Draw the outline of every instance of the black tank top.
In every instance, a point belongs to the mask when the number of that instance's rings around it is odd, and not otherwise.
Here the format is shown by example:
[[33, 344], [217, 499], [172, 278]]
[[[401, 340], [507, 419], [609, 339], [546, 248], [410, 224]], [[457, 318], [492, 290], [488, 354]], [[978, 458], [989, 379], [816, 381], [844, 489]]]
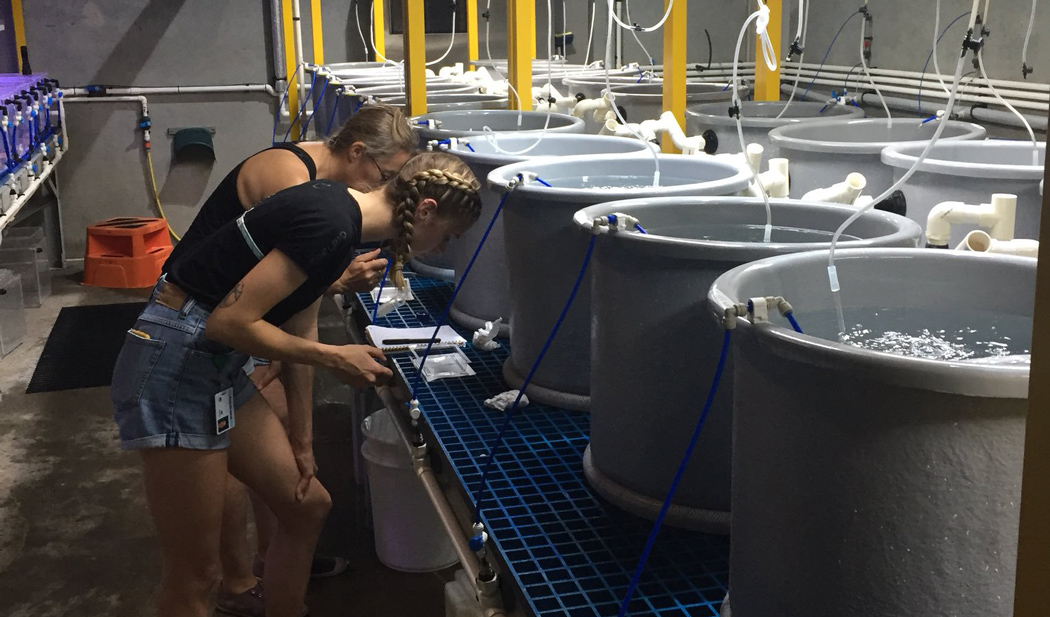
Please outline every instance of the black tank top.
[[[239, 174], [244, 164], [249, 159], [245, 159], [226, 176], [204, 203], [189, 228], [175, 247], [162, 269], [165, 274], [169, 271], [169, 266], [183, 254], [190, 251], [225, 224], [238, 218], [246, 211], [239, 198], [237, 188]], [[279, 143], [263, 151], [274, 150], [286, 150], [296, 155], [307, 168], [311, 181], [316, 180], [317, 170], [314, 161], [306, 151], [294, 143]]]

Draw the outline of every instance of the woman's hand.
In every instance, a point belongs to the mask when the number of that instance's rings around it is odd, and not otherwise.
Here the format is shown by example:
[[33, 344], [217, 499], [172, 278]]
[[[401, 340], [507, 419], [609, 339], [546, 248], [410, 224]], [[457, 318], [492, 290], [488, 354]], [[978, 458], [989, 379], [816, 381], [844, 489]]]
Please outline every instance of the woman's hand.
[[336, 376], [349, 385], [359, 388], [365, 388], [385, 383], [393, 376], [393, 372], [382, 364], [386, 359], [382, 351], [369, 345], [345, 345], [334, 348], [333, 359], [329, 367]]
[[316, 476], [317, 468], [312, 448], [312, 444], [302, 444], [296, 445], [295, 440], [292, 440], [293, 455], [300, 473], [300, 480], [296, 489], [296, 498], [298, 502], [302, 502], [305, 498], [314, 477]]
[[376, 249], [370, 252], [361, 254], [354, 259], [340, 278], [328, 290], [328, 295], [366, 292], [372, 290], [380, 281], [386, 269], [388, 263], [387, 259], [379, 257], [381, 249]]

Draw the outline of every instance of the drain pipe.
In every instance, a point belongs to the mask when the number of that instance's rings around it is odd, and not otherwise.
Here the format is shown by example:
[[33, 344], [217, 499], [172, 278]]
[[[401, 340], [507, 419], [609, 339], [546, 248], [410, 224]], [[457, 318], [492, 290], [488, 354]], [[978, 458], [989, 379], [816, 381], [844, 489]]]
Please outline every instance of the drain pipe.
[[1002, 254], [1038, 258], [1039, 248], [1039, 241], [1027, 239], [999, 240], [992, 238], [990, 234], [982, 230], [975, 230], [968, 234], [955, 250], [997, 254]]
[[826, 188], [812, 190], [801, 197], [803, 201], [812, 201], [850, 205], [854, 205], [866, 186], [866, 178], [862, 173], [855, 172], [848, 174], [845, 180]]
[[499, 577], [493, 572], [489, 572], [489, 580], [482, 580], [482, 567], [477, 556], [472, 550], [444, 493], [430, 465], [427, 455], [427, 445], [420, 435], [410, 437], [402, 423], [398, 418], [398, 410], [403, 409], [405, 405], [400, 402], [389, 387], [384, 386], [376, 388], [379, 398], [394, 417], [394, 424], [401, 442], [411, 454], [414, 469], [438, 515], [441, 522], [452, 543], [464, 571], [475, 585], [476, 596], [483, 611], [484, 617], [508, 617], [502, 607], [502, 599], [499, 592]]
[[945, 248], [949, 246], [952, 224], [969, 223], [988, 228], [991, 239], [1002, 241], [1012, 240], [1014, 236], [1017, 196], [1009, 194], [993, 194], [990, 204], [970, 205], [959, 202], [943, 202], [934, 207], [928, 216], [926, 234], [928, 248]]
[[281, 0], [270, 0], [270, 11], [271, 33], [272, 55], [274, 67], [274, 82], [276, 91], [282, 94], [287, 86], [287, 77], [285, 64], [284, 43]]

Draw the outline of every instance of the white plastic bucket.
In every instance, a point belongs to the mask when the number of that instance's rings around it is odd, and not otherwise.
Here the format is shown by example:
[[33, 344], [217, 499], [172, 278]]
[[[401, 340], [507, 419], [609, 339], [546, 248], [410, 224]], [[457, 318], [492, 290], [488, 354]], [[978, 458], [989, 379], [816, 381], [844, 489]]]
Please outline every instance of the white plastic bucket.
[[368, 464], [368, 469], [376, 550], [381, 562], [392, 569], [407, 572], [429, 572], [446, 569], [459, 561], [451, 541], [445, 531], [436, 512], [414, 470], [411, 459], [401, 442], [389, 411], [382, 409], [368, 416], [361, 425], [366, 441], [361, 451]]

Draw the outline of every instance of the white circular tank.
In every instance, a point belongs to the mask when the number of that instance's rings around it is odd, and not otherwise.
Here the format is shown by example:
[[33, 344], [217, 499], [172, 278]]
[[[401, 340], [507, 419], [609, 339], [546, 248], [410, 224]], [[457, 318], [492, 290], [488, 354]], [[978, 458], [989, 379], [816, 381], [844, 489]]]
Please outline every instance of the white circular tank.
[[[768, 132], [780, 126], [830, 119], [863, 118], [866, 113], [859, 107], [840, 105], [828, 105], [813, 102], [795, 101], [788, 106], [786, 101], [743, 101], [741, 107], [741, 122], [746, 144], [756, 143], [764, 147], [766, 160], [777, 156], [769, 141]], [[718, 140], [718, 153], [741, 153], [735, 117], [729, 115], [730, 104], [720, 102], [696, 105], [686, 110], [687, 134], [691, 136], [700, 135], [709, 130], [714, 132]]]
[[[585, 232], [595, 218], [617, 213], [636, 216], [647, 233], [615, 233], [599, 236], [592, 265], [591, 410], [591, 441], [585, 463], [587, 479], [600, 495], [629, 512], [652, 519], [657, 515], [687, 446], [706, 394], [704, 387], [714, 373], [722, 341], [722, 330], [708, 319], [704, 309], [708, 290], [717, 277], [741, 264], [771, 256], [828, 248], [834, 231], [856, 210], [850, 206], [771, 200], [774, 228], [770, 244], [762, 242], [766, 216], [763, 201], [751, 198], [677, 197], [603, 203], [577, 212], [573, 220]], [[733, 382], [731, 372], [726, 375], [700, 441], [665, 520], [670, 525], [721, 533], [729, 532]], [[875, 246], [916, 247], [922, 232], [916, 223], [892, 214], [871, 210], [852, 225], [842, 246], [863, 247]]]
[[[902, 189], [907, 201], [907, 215], [925, 228], [930, 211], [938, 204], [947, 201], [960, 201], [966, 204], [988, 204], [993, 192], [1017, 195], [1015, 238], [1037, 239], [1039, 235], [1042, 201], [1040, 186], [1043, 179], [1046, 145], [1039, 143], [1037, 158], [1033, 163], [1033, 144], [1029, 141], [982, 140], [938, 143], [921, 166]], [[915, 164], [925, 144], [899, 144], [884, 148], [880, 159], [893, 170], [895, 182]], [[953, 225], [951, 247], [958, 245], [969, 231], [979, 228], [975, 225]]]
[[[826, 251], [771, 258], [743, 266], [719, 277], [709, 293], [709, 312], [717, 321], [730, 304], [758, 296], [782, 296], [792, 303], [805, 336], [777, 324], [754, 325], [744, 318], [733, 333], [734, 407], [733, 513], [730, 581], [733, 617], [807, 617], [825, 615], [857, 617], [1012, 616], [1020, 494], [1029, 374], [1028, 364], [919, 359], [839, 344], [828, 282]], [[844, 309], [885, 315], [869, 323], [875, 327], [893, 311], [900, 317], [900, 331], [966, 327], [1015, 333], [1017, 345], [1030, 345], [1037, 261], [1030, 259], [933, 250], [863, 249], [837, 253]]]
[[[638, 140], [624, 138], [569, 134], [549, 134], [541, 138], [533, 134], [500, 133], [493, 136], [475, 136], [449, 150], [464, 160], [479, 179], [485, 179], [496, 168], [521, 161], [550, 157], [636, 153], [647, 151], [650, 146]], [[457, 323], [471, 329], [481, 328], [486, 322], [502, 318], [501, 336], [509, 336], [511, 323], [511, 303], [504, 243], [503, 219], [502, 214], [494, 223], [488, 238], [450, 310], [450, 317]], [[472, 257], [503, 196], [485, 185], [481, 192], [483, 208], [478, 222], [459, 238], [451, 241], [445, 252], [450, 256], [453, 270], [462, 274]]]
[[[654, 156], [649, 153], [603, 157], [586, 156], [527, 161], [495, 169], [488, 177], [489, 184], [498, 191], [506, 192], [509, 182], [520, 174], [533, 174], [551, 186], [533, 180], [512, 190], [504, 207], [504, 239], [509, 273], [512, 321], [511, 354], [504, 366], [504, 377], [512, 387], [519, 387], [539, 354], [567, 300], [580, 271], [588, 244], [575, 228], [572, 214], [581, 208], [616, 199], [657, 196], [734, 194], [750, 184], [750, 173], [735, 164], [710, 157], [687, 157], [660, 154], [661, 185], [653, 188]], [[591, 318], [589, 274], [526, 394], [533, 400], [567, 409], [582, 410], [589, 409]]]
[[[799, 198], [811, 190], [827, 187], [843, 181], [849, 173], [859, 172], [865, 175], [867, 182], [865, 193], [875, 197], [893, 185], [893, 171], [881, 162], [881, 152], [885, 147], [902, 142], [928, 142], [938, 127], [934, 122], [923, 123], [920, 119], [893, 119], [892, 129], [886, 119], [836, 120], [803, 123], [776, 128], [769, 132], [770, 142], [780, 156], [791, 160], [791, 197]], [[984, 139], [987, 131], [979, 125], [950, 120], [940, 139], [947, 140], [965, 140]]]

